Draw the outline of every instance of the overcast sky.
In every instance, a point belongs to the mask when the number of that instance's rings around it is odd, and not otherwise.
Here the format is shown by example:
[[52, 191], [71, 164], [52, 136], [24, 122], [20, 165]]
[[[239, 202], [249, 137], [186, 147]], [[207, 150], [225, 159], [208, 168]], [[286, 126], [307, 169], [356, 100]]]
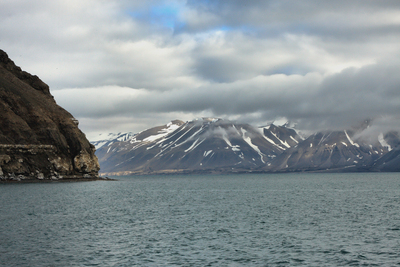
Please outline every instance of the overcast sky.
[[368, 118], [375, 120], [375, 125], [382, 127], [392, 124], [399, 125], [400, 105], [400, 1], [350, 0], [307, 1], [289, 0], [169, 0], [50, 0], [0, 0], [0, 48], [7, 52], [11, 59], [23, 69], [38, 76], [49, 85], [57, 103], [73, 114], [80, 122], [80, 127], [90, 139], [98, 133], [121, 132], [129, 131], [136, 132], [177, 119], [188, 120], [198, 117], [217, 117], [260, 125], [284, 117], [298, 123], [298, 127], [311, 129], [346, 128]]

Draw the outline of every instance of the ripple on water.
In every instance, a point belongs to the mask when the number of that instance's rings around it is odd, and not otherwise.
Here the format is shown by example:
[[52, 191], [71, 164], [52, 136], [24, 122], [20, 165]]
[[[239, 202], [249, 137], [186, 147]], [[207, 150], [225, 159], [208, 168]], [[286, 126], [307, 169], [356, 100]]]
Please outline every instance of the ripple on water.
[[0, 186], [0, 266], [133, 266], [353, 266], [390, 266], [400, 264], [400, 214], [399, 210], [400, 179], [394, 174], [282, 174], [278, 175], [164, 176], [128, 177], [112, 183], [101, 181], [87, 183], [17, 184]]

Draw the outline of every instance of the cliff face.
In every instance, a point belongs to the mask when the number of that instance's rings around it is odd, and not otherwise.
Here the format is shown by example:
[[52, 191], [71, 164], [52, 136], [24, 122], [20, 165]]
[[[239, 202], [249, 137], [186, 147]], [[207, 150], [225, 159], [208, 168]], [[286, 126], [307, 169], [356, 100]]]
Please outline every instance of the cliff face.
[[50, 179], [94, 177], [98, 177], [99, 164], [94, 153], [94, 146], [89, 143], [85, 136], [78, 128], [78, 123], [71, 114], [56, 104], [50, 93], [48, 85], [35, 76], [23, 71], [10, 60], [5, 52], [0, 49], [0, 179], [9, 179], [16, 180], [29, 178], [42, 179]]

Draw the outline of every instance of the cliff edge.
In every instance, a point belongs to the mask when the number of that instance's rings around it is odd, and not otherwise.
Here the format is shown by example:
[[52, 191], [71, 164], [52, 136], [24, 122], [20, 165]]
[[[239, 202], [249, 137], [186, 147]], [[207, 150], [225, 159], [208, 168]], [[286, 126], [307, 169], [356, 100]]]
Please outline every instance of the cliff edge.
[[37, 77], [21, 70], [8, 56], [4, 51], [0, 50], [0, 180], [14, 180], [35, 179], [42, 180], [53, 179], [51, 180], [74, 178], [98, 178], [99, 164], [97, 158], [94, 154], [95, 150], [78, 127], [78, 121], [68, 112], [56, 104], [49, 90], [49, 86]]

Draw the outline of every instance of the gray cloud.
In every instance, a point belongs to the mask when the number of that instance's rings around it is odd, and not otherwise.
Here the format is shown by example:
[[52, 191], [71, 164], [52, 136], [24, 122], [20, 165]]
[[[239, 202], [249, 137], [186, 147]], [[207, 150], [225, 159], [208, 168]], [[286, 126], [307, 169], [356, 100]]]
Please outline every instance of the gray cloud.
[[49, 84], [57, 101], [80, 120], [82, 129], [89, 134], [97, 132], [137, 131], [175, 119], [188, 120], [194, 117], [215, 116], [262, 125], [276, 118], [283, 117], [297, 121], [300, 127], [314, 129], [347, 127], [366, 118], [374, 118], [381, 127], [397, 120], [400, 105], [398, 69], [400, 65], [400, 3], [396, 1], [276, 1], [243, 1], [229, 0], [204, 1], [178, 0], [122, 1], [34, 0], [30, 1], [14, 0], [0, 2], [0, 48], [6, 51], [13, 60], [25, 70], [37, 75]]
[[[306, 128], [315, 130], [348, 128], [368, 118], [380, 120], [383, 116], [388, 124], [390, 118], [396, 119], [400, 113], [400, 79], [396, 74], [400, 64], [379, 63], [358, 69], [346, 69], [340, 73], [325, 77], [315, 73], [304, 76], [298, 75], [284, 75], [260, 76], [250, 80], [227, 83], [218, 83], [189, 90], [185, 89], [162, 92], [115, 87], [111, 88], [96, 88], [81, 90], [77, 89], [73, 90], [67, 89], [54, 92], [56, 98], [64, 101], [61, 105], [66, 106], [75, 103], [68, 108], [76, 111], [76, 117], [96, 117], [100, 119], [123, 115], [133, 118], [160, 116], [164, 119], [169, 116], [173, 120], [172, 115], [187, 114], [198, 117], [208, 114], [244, 122], [251, 122], [261, 126], [267, 121], [283, 116], [297, 122], [300, 128]], [[97, 109], [95, 102], [101, 107]], [[396, 124], [391, 128], [399, 128]], [[99, 97], [92, 97], [97, 93]]]
[[[342, 29], [340, 36], [344, 36], [343, 31], [348, 32], [363, 29], [368, 29], [372, 30], [386, 26], [392, 25], [392, 20], [398, 13], [400, 6], [399, 1], [366, 1], [360, 0], [350, 1], [332, 1], [324, 0], [316, 2], [311, 0], [301, 1], [257, 1], [259, 0], [252, 1], [219, 0], [215, 1], [188, 1], [189, 10], [197, 10], [191, 13], [192, 19], [188, 18], [188, 29], [198, 30], [202, 31], [208, 29], [223, 26], [239, 27], [244, 26], [256, 26], [260, 30], [273, 31], [274, 27], [279, 34], [283, 31], [300, 32], [311, 34], [314, 32], [319, 34], [322, 29], [328, 34], [334, 33], [337, 30]], [[210, 17], [214, 17], [213, 24], [206, 20]]]

